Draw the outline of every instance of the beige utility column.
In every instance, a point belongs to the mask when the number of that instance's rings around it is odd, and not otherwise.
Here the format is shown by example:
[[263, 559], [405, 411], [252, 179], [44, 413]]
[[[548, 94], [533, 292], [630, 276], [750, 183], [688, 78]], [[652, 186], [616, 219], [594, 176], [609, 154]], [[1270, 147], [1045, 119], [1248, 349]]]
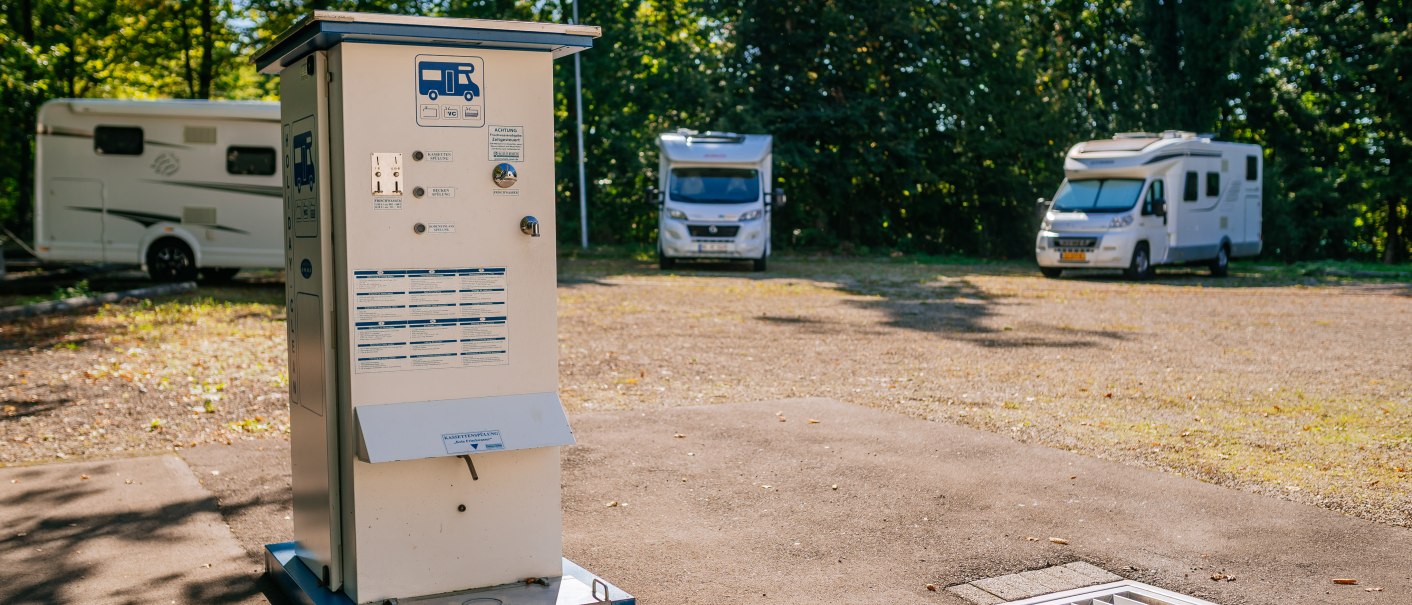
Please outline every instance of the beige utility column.
[[553, 60], [590, 47], [599, 28], [555, 24], [316, 12], [291, 28], [255, 59], [263, 73], [280, 73], [284, 158], [295, 540], [282, 561], [273, 555], [272, 572], [313, 575], [320, 589], [360, 604], [544, 580], [564, 595], [597, 581], [568, 575], [562, 557], [559, 446], [574, 443], [557, 391]]

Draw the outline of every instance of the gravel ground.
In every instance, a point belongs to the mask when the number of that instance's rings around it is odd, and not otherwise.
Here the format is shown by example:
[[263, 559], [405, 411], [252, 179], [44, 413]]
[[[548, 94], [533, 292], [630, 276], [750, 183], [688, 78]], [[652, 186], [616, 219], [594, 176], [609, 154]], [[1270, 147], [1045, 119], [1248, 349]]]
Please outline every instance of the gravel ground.
[[[1294, 278], [1265, 270], [1218, 281], [1195, 272], [1163, 273], [1160, 280], [1137, 285], [1102, 276], [1045, 280], [1024, 264], [934, 265], [895, 260], [785, 259], [774, 261], [766, 274], [707, 264], [664, 274], [642, 260], [567, 259], [562, 263], [560, 297], [561, 393], [570, 410], [637, 409], [817, 396], [995, 431], [1018, 439], [1200, 478], [1206, 481], [1304, 502], [1395, 525], [1412, 526], [1412, 293], [1409, 284]], [[0, 326], [0, 465], [145, 453], [227, 442], [288, 438], [282, 284], [265, 278], [160, 301], [139, 301]]]

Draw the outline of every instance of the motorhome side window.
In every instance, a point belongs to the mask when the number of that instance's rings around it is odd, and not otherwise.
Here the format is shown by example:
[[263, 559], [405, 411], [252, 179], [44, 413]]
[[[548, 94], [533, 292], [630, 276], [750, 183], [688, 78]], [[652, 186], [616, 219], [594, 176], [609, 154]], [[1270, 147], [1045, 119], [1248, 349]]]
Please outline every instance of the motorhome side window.
[[1220, 195], [1220, 174], [1217, 172], [1206, 172], [1206, 190], [1205, 195], [1209, 197], [1215, 197]]
[[1258, 180], [1258, 161], [1256, 156], [1252, 155], [1246, 157], [1246, 181], [1253, 181]]
[[1183, 194], [1183, 200], [1188, 202], [1197, 201], [1199, 196], [1198, 172], [1194, 171], [1188, 171], [1185, 176], [1185, 180]]
[[277, 156], [275, 149], [271, 147], [230, 146], [227, 151], [227, 173], [234, 175], [252, 175], [267, 176], [276, 174]]
[[139, 127], [115, 126], [96, 126], [94, 134], [94, 152], [101, 155], [141, 155], [144, 150], [144, 136], [143, 129]]
[[692, 203], [749, 203], [760, 200], [760, 186], [759, 171], [755, 169], [737, 168], [694, 168], [673, 168], [670, 173], [669, 194], [671, 200]]
[[1153, 215], [1156, 201], [1165, 199], [1164, 190], [1164, 182], [1159, 179], [1152, 181], [1150, 186], [1142, 208], [1142, 215]]

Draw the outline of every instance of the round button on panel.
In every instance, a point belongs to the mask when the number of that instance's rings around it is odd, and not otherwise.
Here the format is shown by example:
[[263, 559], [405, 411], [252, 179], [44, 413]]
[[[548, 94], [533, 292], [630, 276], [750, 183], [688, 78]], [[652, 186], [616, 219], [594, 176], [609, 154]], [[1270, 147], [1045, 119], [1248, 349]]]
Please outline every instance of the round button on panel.
[[510, 187], [516, 183], [518, 178], [517, 170], [513, 165], [506, 163], [496, 165], [492, 172], [492, 180], [499, 188], [506, 188]]

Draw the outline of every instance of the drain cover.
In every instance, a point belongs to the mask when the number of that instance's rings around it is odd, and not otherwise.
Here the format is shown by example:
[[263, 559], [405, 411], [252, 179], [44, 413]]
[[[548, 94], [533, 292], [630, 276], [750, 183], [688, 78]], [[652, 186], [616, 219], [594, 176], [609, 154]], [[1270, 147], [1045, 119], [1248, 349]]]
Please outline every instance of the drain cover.
[[1134, 581], [1121, 581], [1107, 584], [1077, 589], [1015, 601], [1008, 602], [1003, 605], [1217, 605], [1209, 601], [1176, 593]]

